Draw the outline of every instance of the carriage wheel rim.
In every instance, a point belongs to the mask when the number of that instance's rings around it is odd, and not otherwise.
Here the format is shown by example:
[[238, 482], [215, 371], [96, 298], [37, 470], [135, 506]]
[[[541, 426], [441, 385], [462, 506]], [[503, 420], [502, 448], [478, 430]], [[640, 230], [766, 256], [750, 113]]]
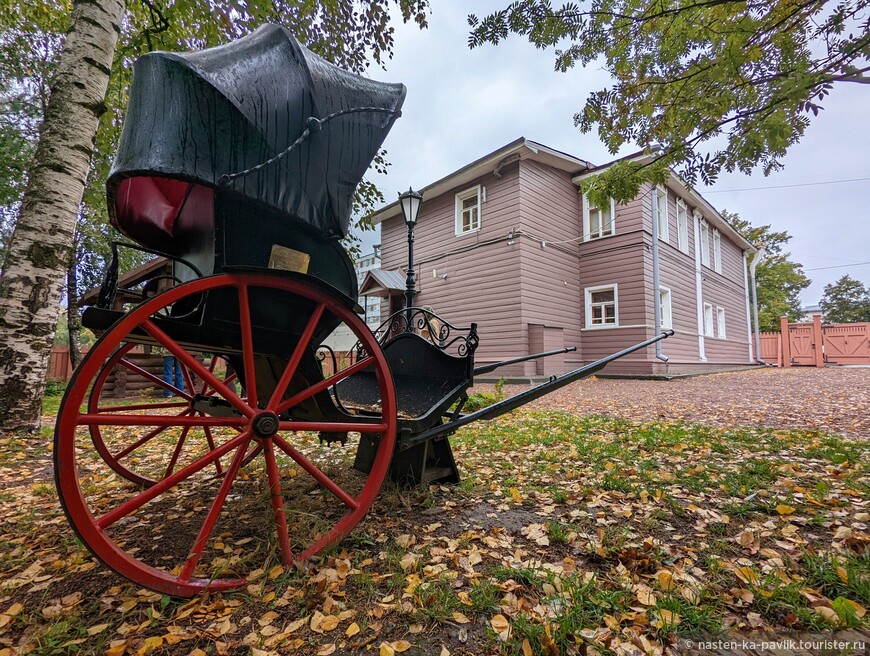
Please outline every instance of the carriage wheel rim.
[[[101, 365], [112, 355], [112, 349], [136, 328], [148, 325], [156, 311], [186, 296], [199, 294], [214, 289], [232, 287], [245, 290], [258, 287], [278, 289], [309, 299], [347, 324], [361, 341], [377, 378], [382, 406], [381, 421], [376, 424], [380, 445], [370, 472], [352, 506], [347, 505], [343, 516], [311, 545], [293, 552], [285, 548], [286, 530], [282, 535], [277, 508], [274, 517], [282, 560], [299, 562], [308, 559], [347, 535], [360, 521], [377, 496], [388, 469], [396, 439], [396, 397], [388, 365], [377, 341], [359, 317], [334, 296], [321, 288], [301, 280], [265, 274], [220, 274], [196, 280], [169, 290], [141, 304], [122, 317], [97, 342], [74, 375], [58, 415], [55, 438], [55, 477], [61, 503], [74, 530], [93, 554], [110, 568], [134, 582], [159, 591], [178, 596], [192, 596], [206, 589], [221, 590], [243, 586], [248, 580], [240, 577], [208, 579], [194, 577], [191, 569], [187, 577], [154, 567], [129, 554], [105, 533], [122, 504], [96, 519], [79, 484], [77, 460], [76, 429], [93, 421], [79, 411], [88, 386], [76, 384], [82, 379], [87, 383], [99, 374]], [[246, 405], [244, 417], [220, 422], [215, 418], [185, 418], [186, 421], [225, 426], [238, 425], [241, 432], [221, 446], [149, 489], [136, 495], [131, 501], [142, 500], [140, 507], [192, 476], [187, 470], [195, 465], [201, 469], [234, 450], [233, 464], [262, 452], [269, 468], [270, 455], [274, 459], [274, 444], [286, 452], [288, 444], [280, 435], [260, 439], [253, 436], [249, 424], [259, 411]], [[309, 422], [307, 430], [319, 430], [321, 425], [333, 428], [340, 424]], [[251, 347], [249, 326], [242, 326], [243, 340]], [[376, 433], [374, 427], [350, 429]], [[106, 422], [121, 421], [103, 416], [104, 425], [114, 425]], [[298, 430], [298, 422], [281, 422]], [[248, 455], [246, 449], [249, 443], [255, 447]], [[316, 481], [335, 495], [336, 491]]]

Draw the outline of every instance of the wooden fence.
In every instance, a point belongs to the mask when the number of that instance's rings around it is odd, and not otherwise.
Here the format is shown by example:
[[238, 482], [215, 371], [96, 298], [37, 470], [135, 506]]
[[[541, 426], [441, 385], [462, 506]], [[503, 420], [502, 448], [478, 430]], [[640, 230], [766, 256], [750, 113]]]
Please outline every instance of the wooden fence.
[[870, 365], [870, 323], [834, 324], [823, 324], [819, 315], [814, 315], [812, 323], [789, 323], [786, 317], [781, 318], [781, 331], [761, 333], [759, 350], [762, 359], [769, 363], [784, 367], [797, 366], [807, 366], [822, 367], [829, 365]]

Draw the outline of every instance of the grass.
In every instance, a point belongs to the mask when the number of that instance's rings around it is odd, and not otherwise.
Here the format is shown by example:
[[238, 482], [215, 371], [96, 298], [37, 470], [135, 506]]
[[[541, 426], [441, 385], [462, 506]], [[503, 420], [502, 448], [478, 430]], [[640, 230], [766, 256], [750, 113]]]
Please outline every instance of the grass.
[[[102, 654], [122, 623], [143, 628], [131, 638], [129, 653], [138, 653], [143, 635], [157, 635], [176, 625], [202, 631], [217, 619], [230, 618], [239, 630], [219, 638], [241, 654], [254, 649], [313, 653], [333, 642], [343, 651], [378, 650], [381, 642], [407, 639], [424, 651], [452, 639], [459, 625], [470, 633], [468, 648], [481, 653], [524, 653], [547, 654], [576, 652], [623, 653], [619, 643], [632, 633], [663, 648], [680, 635], [719, 634], [730, 619], [746, 622], [752, 612], [772, 631], [870, 628], [868, 617], [860, 618], [851, 602], [870, 609], [870, 555], [856, 519], [870, 493], [870, 444], [815, 432], [758, 428], [716, 428], [680, 423], [644, 423], [559, 412], [520, 412], [462, 429], [451, 440], [464, 480], [458, 487], [435, 485], [409, 492], [386, 484], [373, 510], [345, 540], [317, 561], [233, 593], [208, 595], [196, 615], [174, 619], [186, 605], [163, 597], [117, 615], [117, 605], [138, 592], [97, 565], [93, 570], [95, 604], [114, 597], [114, 604], [45, 622], [38, 609], [59, 593], [47, 591], [4, 632], [4, 640], [36, 640], [35, 654]], [[0, 570], [7, 581], [36, 562], [59, 581], [92, 561], [64, 524], [51, 483], [47, 441], [8, 435], [0, 440], [0, 471], [5, 484], [0, 495]], [[356, 615], [331, 632], [315, 633], [306, 625], [270, 647], [257, 622], [267, 612], [278, 612], [280, 627], [317, 612], [333, 614], [352, 608]], [[495, 614], [507, 616], [511, 630], [506, 642], [489, 627]], [[118, 619], [99, 636], [86, 635], [107, 611]], [[198, 643], [206, 653], [216, 653], [213, 634]], [[25, 597], [33, 582], [2, 594]], [[344, 638], [351, 620], [362, 628], [358, 636]], [[851, 525], [853, 543], [834, 536]], [[81, 484], [97, 493], [102, 482], [88, 479]], [[736, 602], [737, 595], [751, 592], [751, 602]], [[178, 651], [189, 654], [195, 644], [186, 642]]]

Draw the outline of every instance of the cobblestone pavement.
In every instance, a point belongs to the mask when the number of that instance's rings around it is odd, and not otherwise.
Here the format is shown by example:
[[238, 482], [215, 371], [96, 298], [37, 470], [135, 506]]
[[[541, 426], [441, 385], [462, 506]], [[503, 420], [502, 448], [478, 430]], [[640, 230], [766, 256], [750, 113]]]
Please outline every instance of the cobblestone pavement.
[[[644, 421], [663, 419], [722, 426], [746, 426], [761, 425], [780, 428], [800, 428], [833, 432], [870, 439], [870, 368], [832, 368], [761, 369], [670, 380], [643, 380], [590, 378], [553, 392], [524, 407], [531, 409], [562, 410], [584, 414], [602, 414]], [[520, 385], [507, 385], [504, 392], [512, 394], [527, 388]], [[493, 385], [479, 385], [473, 391], [490, 391]]]

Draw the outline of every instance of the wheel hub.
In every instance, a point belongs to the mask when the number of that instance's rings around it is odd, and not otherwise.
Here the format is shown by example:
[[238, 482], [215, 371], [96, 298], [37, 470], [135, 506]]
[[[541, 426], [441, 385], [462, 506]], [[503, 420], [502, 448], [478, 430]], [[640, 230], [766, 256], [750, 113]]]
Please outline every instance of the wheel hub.
[[252, 430], [255, 436], [259, 438], [267, 438], [271, 437], [277, 433], [279, 426], [279, 418], [275, 413], [266, 411], [258, 414], [254, 417], [251, 423]]

